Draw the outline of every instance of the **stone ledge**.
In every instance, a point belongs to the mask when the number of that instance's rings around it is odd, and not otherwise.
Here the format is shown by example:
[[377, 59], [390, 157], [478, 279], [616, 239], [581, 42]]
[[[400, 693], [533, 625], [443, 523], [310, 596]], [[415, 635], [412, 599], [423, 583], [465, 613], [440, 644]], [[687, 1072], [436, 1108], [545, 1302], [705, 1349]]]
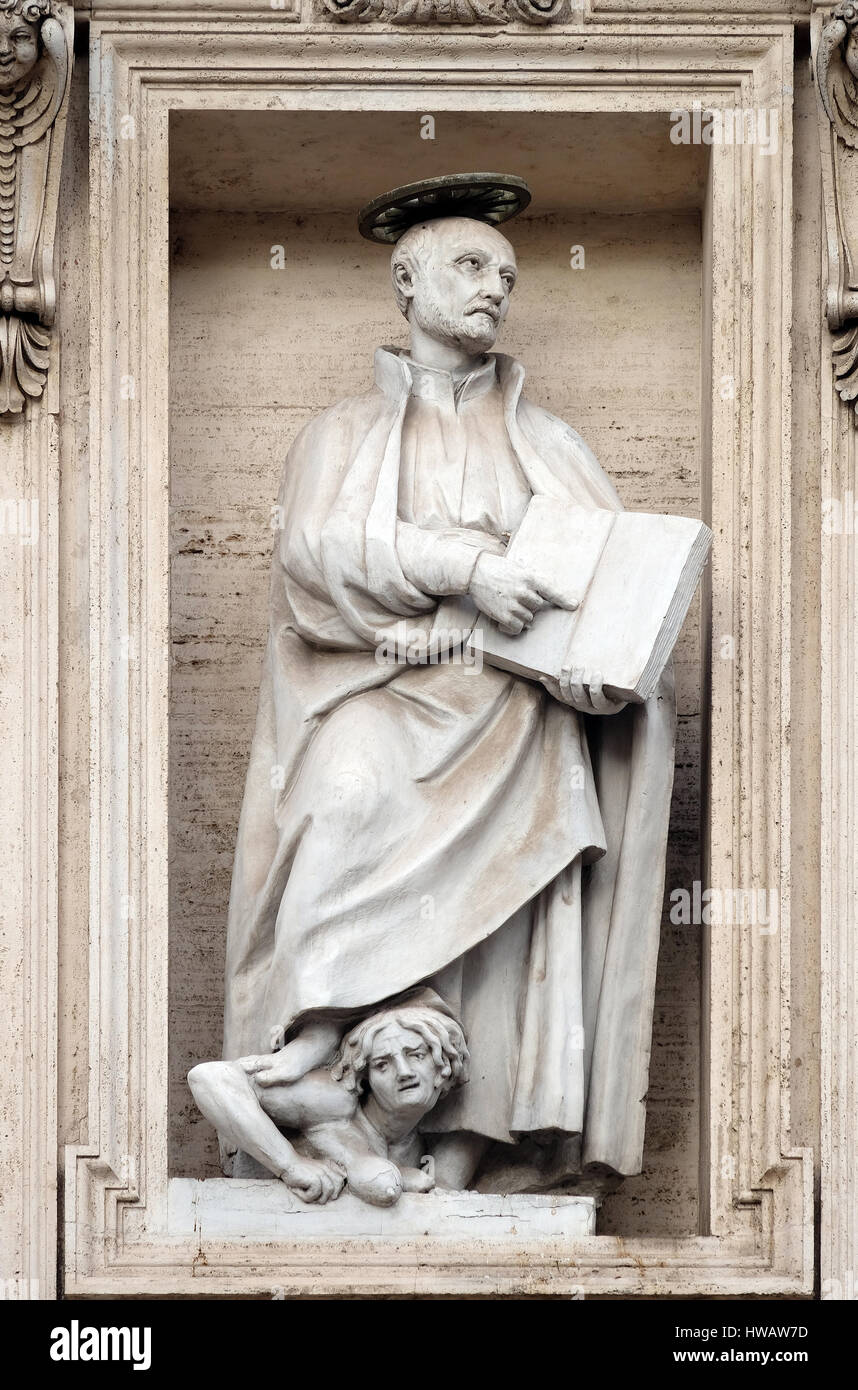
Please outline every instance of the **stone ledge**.
[[460, 1239], [546, 1238], [564, 1241], [595, 1234], [596, 1202], [590, 1197], [521, 1194], [510, 1196], [464, 1192], [434, 1192], [426, 1194], [404, 1194], [393, 1208], [370, 1207], [347, 1192], [334, 1202], [320, 1207], [303, 1203], [280, 1182], [255, 1179], [174, 1179], [169, 1182], [169, 1236], [196, 1234], [201, 1241], [246, 1236], [340, 1241], [353, 1238], [394, 1239], [421, 1237]]

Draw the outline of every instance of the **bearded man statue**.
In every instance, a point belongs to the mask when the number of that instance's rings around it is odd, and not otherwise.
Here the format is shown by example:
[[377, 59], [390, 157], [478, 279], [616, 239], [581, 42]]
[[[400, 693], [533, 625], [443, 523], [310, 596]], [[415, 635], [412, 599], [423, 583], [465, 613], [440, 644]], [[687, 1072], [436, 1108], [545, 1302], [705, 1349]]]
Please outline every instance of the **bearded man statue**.
[[[619, 495], [575, 430], [524, 397], [524, 367], [493, 349], [518, 278], [515, 251], [498, 226], [527, 205], [529, 192], [514, 176], [453, 175], [393, 191], [363, 210], [360, 230], [376, 242], [392, 244], [392, 291], [410, 329], [409, 348], [381, 347], [375, 353], [375, 382], [364, 394], [335, 403], [303, 429], [285, 460], [270, 595], [270, 628], [235, 859], [229, 915], [224, 1058], [273, 1052], [266, 1084], [287, 1085], [334, 1059], [344, 1029], [417, 988], [433, 990], [461, 1023], [470, 1053], [470, 1082], [444, 1095], [424, 1119], [438, 1187], [492, 1190], [576, 1190], [640, 1170], [673, 761], [674, 707], [670, 667], [649, 701], [625, 706], [606, 696], [598, 671], [569, 671], [544, 683], [463, 658], [473, 624], [490, 618], [510, 634], [523, 631], [543, 606], [564, 601], [541, 576], [507, 556], [508, 542], [534, 495], [596, 509], [621, 510]], [[414, 639], [401, 659], [403, 631]]]

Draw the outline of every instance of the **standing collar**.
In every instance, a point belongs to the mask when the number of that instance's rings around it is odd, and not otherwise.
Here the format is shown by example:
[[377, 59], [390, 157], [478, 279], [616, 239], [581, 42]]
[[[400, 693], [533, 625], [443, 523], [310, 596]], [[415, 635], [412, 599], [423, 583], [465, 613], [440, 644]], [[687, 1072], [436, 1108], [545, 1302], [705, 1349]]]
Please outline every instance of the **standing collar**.
[[377, 386], [388, 395], [398, 397], [406, 393], [439, 405], [455, 408], [465, 401], [476, 397], [491, 389], [497, 381], [497, 360], [494, 354], [488, 354], [472, 369], [454, 373], [414, 362], [404, 351], [391, 348], [379, 348], [375, 356], [375, 374]]

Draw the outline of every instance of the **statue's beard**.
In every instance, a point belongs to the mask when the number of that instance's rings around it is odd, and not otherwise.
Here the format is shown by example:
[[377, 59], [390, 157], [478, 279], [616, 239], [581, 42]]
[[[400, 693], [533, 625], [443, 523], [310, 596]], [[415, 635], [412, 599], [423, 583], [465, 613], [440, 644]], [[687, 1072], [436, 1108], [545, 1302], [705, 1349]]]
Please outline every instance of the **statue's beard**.
[[477, 356], [491, 349], [496, 339], [499, 327], [488, 315], [464, 312], [454, 316], [437, 300], [421, 296], [420, 302], [412, 301], [410, 319], [427, 335], [444, 345], [459, 348], [472, 355]]

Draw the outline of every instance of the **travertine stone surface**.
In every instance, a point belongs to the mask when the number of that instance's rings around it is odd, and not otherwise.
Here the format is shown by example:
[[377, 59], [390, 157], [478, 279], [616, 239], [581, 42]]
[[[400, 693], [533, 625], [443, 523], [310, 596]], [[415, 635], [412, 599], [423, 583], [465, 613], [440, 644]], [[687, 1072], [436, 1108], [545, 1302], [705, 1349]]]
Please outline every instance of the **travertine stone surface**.
[[[854, 256], [858, 202], [858, 158], [854, 75], [858, 62], [858, 34], [854, 5], [837, 5], [832, 23], [827, 9], [815, 4], [811, 35], [815, 67], [826, 88], [826, 102], [818, 109], [821, 184], [828, 258], [825, 302], [831, 335], [823, 335], [819, 417], [821, 466], [819, 474], [822, 526], [820, 551], [821, 665], [820, 1066], [820, 1158], [821, 1180], [820, 1263], [821, 1296], [829, 1300], [855, 1300], [858, 1257], [858, 1192], [855, 1173], [858, 1154], [858, 1029], [855, 1022], [858, 1011], [858, 903], [856, 899], [854, 762], [858, 715], [855, 678], [858, 661], [856, 645], [855, 594], [858, 463], [854, 414], [855, 372], [848, 367], [858, 332], [858, 298], [855, 287]], [[827, 358], [828, 348], [835, 350], [831, 366]]]
[[86, 63], [77, 64], [70, 99], [58, 228], [59, 331], [63, 348], [59, 372], [61, 469], [59, 482], [60, 570], [58, 678], [61, 695], [59, 715], [59, 875], [64, 888], [59, 898], [57, 1105], [60, 1144], [81, 1142], [85, 1135], [88, 1099], [88, 941], [86, 927], [89, 908], [88, 858], [90, 841], [89, 732], [90, 621], [88, 559], [89, 511], [89, 284], [81, 272], [89, 253], [88, 131], [88, 72]]
[[791, 1027], [793, 1084], [792, 1117], [797, 1142], [818, 1148], [820, 1113], [820, 932], [819, 909], [820, 881], [821, 762], [819, 697], [812, 673], [819, 667], [821, 634], [821, 493], [820, 381], [823, 362], [820, 337], [821, 269], [819, 250], [822, 236], [818, 117], [806, 44], [797, 44], [795, 69], [795, 192], [799, 208], [794, 249], [793, 410], [793, 457], [792, 522], [794, 530], [792, 596], [796, 630], [791, 667], [794, 736], [792, 740], [793, 776], [792, 808], [793, 826], [791, 865], [793, 940], [791, 967], [793, 996], [806, 1004], [793, 1010]]

